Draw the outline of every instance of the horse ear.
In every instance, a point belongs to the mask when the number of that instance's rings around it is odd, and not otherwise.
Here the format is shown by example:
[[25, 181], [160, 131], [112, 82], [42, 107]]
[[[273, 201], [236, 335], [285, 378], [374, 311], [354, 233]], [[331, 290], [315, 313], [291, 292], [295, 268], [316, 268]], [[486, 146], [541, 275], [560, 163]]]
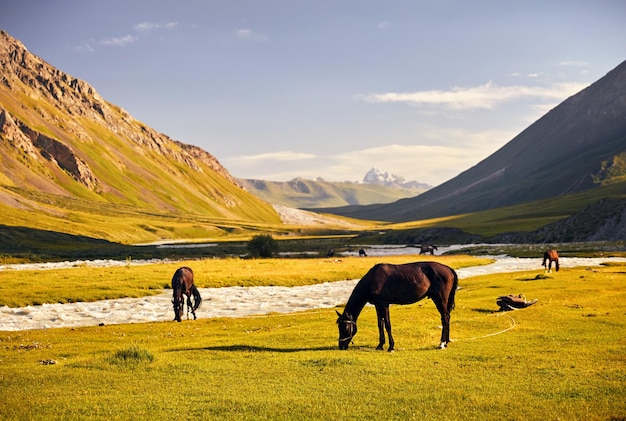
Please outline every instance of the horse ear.
[[340, 316], [341, 318], [341, 315], [336, 309], [336, 312], [339, 318]]

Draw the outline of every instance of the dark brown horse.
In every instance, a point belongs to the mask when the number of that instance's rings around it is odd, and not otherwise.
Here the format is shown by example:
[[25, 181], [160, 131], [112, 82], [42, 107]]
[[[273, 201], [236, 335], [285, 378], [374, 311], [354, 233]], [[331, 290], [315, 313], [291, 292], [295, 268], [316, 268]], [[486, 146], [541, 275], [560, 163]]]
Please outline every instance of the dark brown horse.
[[[183, 295], [187, 295], [187, 318], [189, 318], [189, 309], [192, 313], [195, 321], [196, 317], [195, 311], [200, 307], [202, 300], [200, 293], [194, 284], [194, 277], [192, 269], [188, 267], [180, 267], [174, 274], [172, 279], [173, 301], [172, 299], [175, 316], [174, 320], [180, 322], [184, 311], [184, 299]], [[191, 299], [193, 295], [193, 304]]]
[[[544, 252], [542, 267], [543, 265], [545, 268], [545, 272], [547, 272], [551, 273], [551, 269], [553, 261], [555, 264], [555, 269], [558, 273], [560, 267], [559, 264], [559, 257], [557, 251], [554, 249], [549, 249]], [[548, 260], [548, 266], [545, 265]]]
[[434, 250], [437, 250], [437, 247], [433, 245], [423, 245], [421, 246], [420, 247], [420, 255], [423, 254], [429, 253], [432, 255], [434, 255]]
[[375, 306], [377, 315], [379, 332], [379, 342], [377, 349], [382, 350], [385, 343], [385, 329], [389, 339], [389, 346], [388, 351], [394, 351], [394, 344], [389, 316], [389, 304], [411, 304], [427, 297], [433, 301], [440, 314], [443, 328], [439, 347], [444, 349], [450, 341], [450, 313], [454, 307], [455, 301], [455, 294], [458, 284], [458, 276], [452, 268], [436, 262], [416, 262], [401, 265], [385, 264], [378, 264], [371, 268], [355, 287], [345, 307], [343, 314], [337, 313], [339, 317], [337, 321], [339, 332], [339, 349], [345, 350], [357, 332], [357, 320], [367, 301]]

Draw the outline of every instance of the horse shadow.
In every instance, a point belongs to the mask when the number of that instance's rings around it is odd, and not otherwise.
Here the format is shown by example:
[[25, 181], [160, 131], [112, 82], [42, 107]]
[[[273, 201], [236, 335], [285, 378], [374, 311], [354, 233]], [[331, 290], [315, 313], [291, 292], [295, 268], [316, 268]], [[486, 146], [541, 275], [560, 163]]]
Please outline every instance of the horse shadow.
[[477, 309], [472, 309], [472, 311], [483, 314], [489, 314], [496, 313], [497, 311], [497, 310], [481, 308], [475, 308]]
[[305, 347], [293, 348], [271, 347], [240, 344], [235, 344], [231, 345], [225, 345], [194, 348], [192, 347], [171, 349], [167, 352], [194, 351], [202, 350], [207, 351], [232, 352], [261, 352], [284, 353], [291, 353], [311, 351], [323, 351], [336, 350], [337, 347], [328, 346], [304, 348]]

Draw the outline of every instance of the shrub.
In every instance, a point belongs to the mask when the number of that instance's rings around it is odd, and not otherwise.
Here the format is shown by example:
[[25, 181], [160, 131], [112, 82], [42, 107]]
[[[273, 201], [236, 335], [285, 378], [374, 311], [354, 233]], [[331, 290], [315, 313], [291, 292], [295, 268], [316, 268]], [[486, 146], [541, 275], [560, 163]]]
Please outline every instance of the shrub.
[[272, 257], [278, 250], [278, 244], [276, 240], [270, 235], [256, 235], [247, 245], [247, 250], [254, 256], [266, 258]]

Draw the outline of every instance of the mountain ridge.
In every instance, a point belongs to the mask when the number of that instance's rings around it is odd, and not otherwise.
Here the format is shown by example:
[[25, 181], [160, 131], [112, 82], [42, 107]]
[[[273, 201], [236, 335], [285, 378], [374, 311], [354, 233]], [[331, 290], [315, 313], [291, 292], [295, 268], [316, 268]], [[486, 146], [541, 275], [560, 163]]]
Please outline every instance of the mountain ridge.
[[310, 208], [327, 206], [363, 205], [375, 203], [388, 203], [402, 198], [413, 197], [432, 187], [416, 181], [407, 181], [402, 177], [372, 168], [365, 175], [362, 182], [330, 182], [319, 177], [314, 180], [305, 179], [300, 177], [284, 182], [250, 179], [238, 179], [244, 188], [269, 203], [297, 208]]
[[626, 165], [623, 160], [626, 155], [626, 60], [587, 88], [565, 100], [484, 160], [450, 180], [418, 196], [383, 205], [375, 205], [318, 210], [356, 218], [397, 222], [440, 217], [482, 211], [550, 198], [590, 190], [607, 183], [621, 182], [626, 179]]
[[[91, 85], [61, 71], [27, 50], [25, 46], [4, 31], [0, 31], [0, 163], [3, 172], [0, 178], [0, 206], [10, 215], [12, 224], [34, 227], [38, 222], [31, 212], [45, 212], [50, 219], [67, 219], [67, 209], [50, 207], [33, 199], [32, 191], [85, 201], [83, 208], [89, 208], [88, 202], [132, 207], [148, 214], [176, 214], [247, 221], [280, 223], [280, 218], [272, 206], [243, 189], [240, 183], [211, 154], [196, 146], [183, 143], [158, 132], [137, 120], [121, 108], [104, 100]], [[147, 227], [146, 239], [154, 236]]]

